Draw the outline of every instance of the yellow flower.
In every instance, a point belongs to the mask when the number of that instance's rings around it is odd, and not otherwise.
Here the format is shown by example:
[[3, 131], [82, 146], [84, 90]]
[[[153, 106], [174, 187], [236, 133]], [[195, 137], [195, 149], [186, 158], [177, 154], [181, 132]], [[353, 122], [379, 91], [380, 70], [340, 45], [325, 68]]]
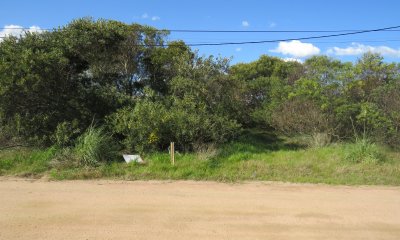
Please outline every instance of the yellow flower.
[[148, 141], [149, 144], [152, 144], [158, 141], [159, 139], [159, 137], [158, 137], [156, 132], [152, 132], [149, 136]]

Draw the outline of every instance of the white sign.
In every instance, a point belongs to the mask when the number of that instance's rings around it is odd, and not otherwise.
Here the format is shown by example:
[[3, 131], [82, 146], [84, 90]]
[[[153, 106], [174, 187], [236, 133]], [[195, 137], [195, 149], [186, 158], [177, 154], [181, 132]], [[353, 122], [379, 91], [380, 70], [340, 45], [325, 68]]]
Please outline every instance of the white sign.
[[124, 153], [123, 157], [126, 162], [126, 163], [135, 162], [140, 163], [144, 163], [143, 159], [139, 156], [141, 155], [125, 155]]

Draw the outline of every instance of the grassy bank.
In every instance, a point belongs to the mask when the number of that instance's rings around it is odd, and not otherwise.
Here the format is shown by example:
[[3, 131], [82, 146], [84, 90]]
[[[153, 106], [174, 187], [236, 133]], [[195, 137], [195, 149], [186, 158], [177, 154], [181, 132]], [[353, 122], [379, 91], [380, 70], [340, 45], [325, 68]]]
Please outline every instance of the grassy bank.
[[86, 179], [101, 178], [134, 180], [141, 179], [182, 179], [228, 181], [261, 180], [337, 184], [360, 185], [364, 184], [391, 185], [400, 185], [400, 153], [392, 150], [376, 146], [368, 146], [346, 143], [317, 148], [306, 148], [287, 140], [280, 139], [273, 135], [263, 132], [249, 131], [236, 141], [226, 144], [218, 149], [209, 148], [188, 154], [177, 153], [175, 166], [170, 165], [169, 153], [154, 153], [143, 156], [147, 164], [127, 164], [123, 162], [113, 162], [93, 167], [84, 167], [58, 166], [53, 160], [57, 153], [55, 147], [44, 150], [34, 149], [17, 149], [0, 151], [0, 175], [6, 175], [38, 177], [46, 175], [55, 180], [72, 179]]

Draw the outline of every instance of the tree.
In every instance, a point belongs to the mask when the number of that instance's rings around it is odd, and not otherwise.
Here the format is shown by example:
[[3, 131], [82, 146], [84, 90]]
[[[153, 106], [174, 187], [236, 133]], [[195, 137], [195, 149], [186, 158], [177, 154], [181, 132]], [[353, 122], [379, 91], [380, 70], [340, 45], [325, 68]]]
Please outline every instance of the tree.
[[149, 51], [149, 53], [143, 60], [144, 66], [146, 70], [147, 74], [145, 84], [157, 92], [165, 95], [169, 93], [169, 85], [172, 79], [177, 76], [181, 73], [182, 64], [193, 61], [195, 55], [185, 43], [181, 41], [175, 42], [170, 42], [166, 48], [155, 48]]
[[0, 107], [2, 124], [13, 124], [17, 130], [17, 134], [49, 143], [51, 136], [56, 130], [59, 124], [77, 123], [77, 128], [84, 129], [93, 121], [101, 123], [106, 116], [112, 113], [122, 106], [133, 101], [132, 95], [140, 94], [147, 75], [143, 60], [146, 54], [157, 45], [162, 44], [165, 32], [135, 24], [129, 25], [117, 21], [103, 20], [94, 20], [85, 18], [75, 20], [68, 25], [50, 32], [38, 33], [29, 33], [21, 38], [10, 37], [0, 43]]
[[242, 116], [243, 117], [238, 120], [247, 127], [258, 125], [260, 122], [269, 124], [272, 106], [276, 106], [282, 97], [282, 95], [285, 95], [286, 87], [294, 83], [297, 79], [301, 77], [303, 73], [303, 69], [301, 63], [285, 62], [280, 58], [263, 55], [256, 61], [249, 63], [243, 63], [237, 64], [231, 67], [229, 73], [232, 79], [237, 80], [241, 87], [241, 97], [244, 101]]

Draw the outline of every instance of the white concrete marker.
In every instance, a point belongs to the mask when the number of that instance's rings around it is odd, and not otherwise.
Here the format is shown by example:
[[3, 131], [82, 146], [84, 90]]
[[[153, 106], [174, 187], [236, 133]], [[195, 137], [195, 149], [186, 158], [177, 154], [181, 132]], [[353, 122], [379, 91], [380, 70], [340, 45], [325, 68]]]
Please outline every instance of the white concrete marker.
[[126, 162], [126, 163], [135, 162], [140, 163], [144, 163], [143, 159], [139, 156], [141, 155], [125, 155], [124, 153], [123, 157]]

